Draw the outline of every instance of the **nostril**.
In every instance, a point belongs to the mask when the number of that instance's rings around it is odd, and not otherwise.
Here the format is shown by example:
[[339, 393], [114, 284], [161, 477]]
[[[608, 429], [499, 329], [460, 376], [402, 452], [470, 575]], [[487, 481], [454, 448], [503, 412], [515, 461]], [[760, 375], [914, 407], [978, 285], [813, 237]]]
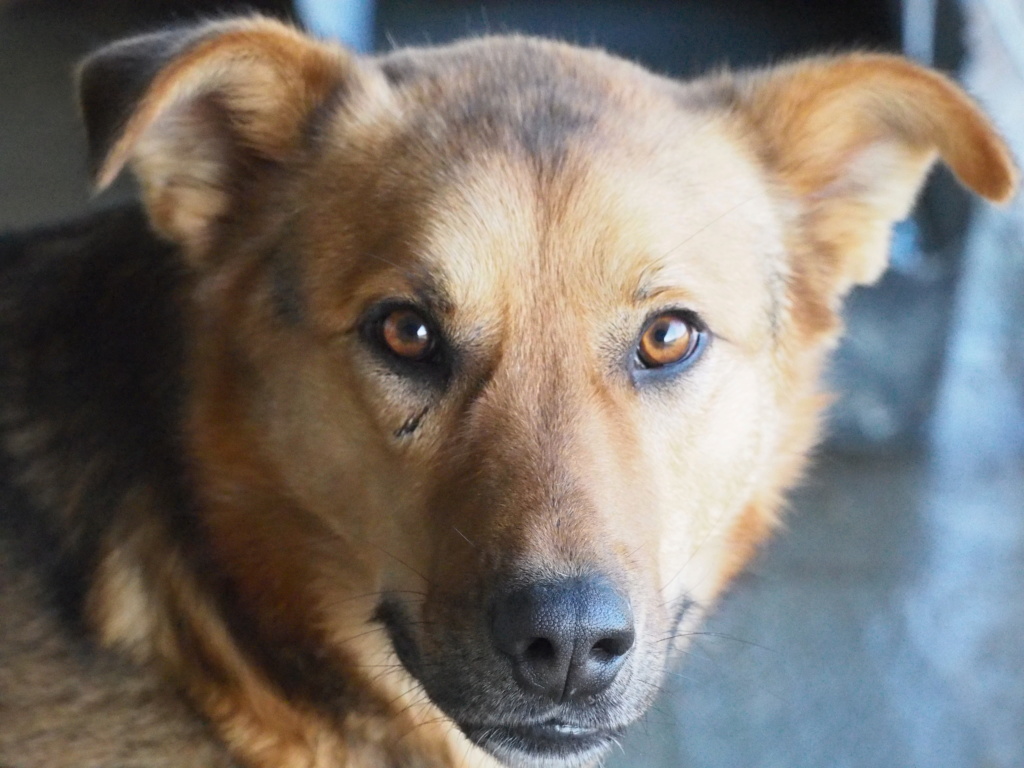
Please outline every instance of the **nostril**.
[[622, 654], [616, 653], [614, 648], [612, 648], [610, 643], [606, 641], [600, 641], [593, 646], [589, 654], [591, 659], [600, 662], [606, 662], [610, 661], [617, 656]]
[[554, 646], [551, 641], [545, 638], [535, 638], [526, 648], [523, 654], [525, 662], [544, 662], [553, 660], [557, 654]]
[[624, 632], [619, 635], [610, 637], [603, 638], [595, 643], [590, 650], [590, 657], [598, 661], [611, 661], [626, 654], [632, 646], [634, 641], [634, 633], [630, 632]]

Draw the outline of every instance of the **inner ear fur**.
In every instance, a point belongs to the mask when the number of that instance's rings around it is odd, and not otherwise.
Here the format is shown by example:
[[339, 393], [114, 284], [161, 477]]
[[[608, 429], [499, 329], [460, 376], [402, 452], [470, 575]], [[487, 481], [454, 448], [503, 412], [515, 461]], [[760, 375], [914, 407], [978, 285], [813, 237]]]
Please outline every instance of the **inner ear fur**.
[[885, 269], [892, 223], [907, 217], [931, 166], [940, 157], [964, 186], [992, 202], [1006, 202], [1014, 194], [1018, 175], [1008, 148], [973, 101], [948, 78], [894, 55], [852, 54], [847, 56], [811, 58], [772, 69], [737, 76], [732, 85], [736, 105], [746, 113], [771, 173], [801, 205], [801, 222], [816, 248], [834, 259], [830, 288], [834, 296], [843, 296], [853, 284], [874, 282]]
[[354, 57], [338, 46], [315, 41], [287, 25], [260, 16], [182, 27], [126, 40], [101, 49], [84, 61], [79, 70], [79, 92], [97, 186], [104, 189], [129, 164], [138, 178], [151, 221], [159, 232], [195, 253], [208, 246], [213, 225], [230, 210], [234, 197], [253, 179], [241, 177], [268, 163], [285, 163], [301, 148], [305, 127], [319, 105], [359, 88], [363, 80]]

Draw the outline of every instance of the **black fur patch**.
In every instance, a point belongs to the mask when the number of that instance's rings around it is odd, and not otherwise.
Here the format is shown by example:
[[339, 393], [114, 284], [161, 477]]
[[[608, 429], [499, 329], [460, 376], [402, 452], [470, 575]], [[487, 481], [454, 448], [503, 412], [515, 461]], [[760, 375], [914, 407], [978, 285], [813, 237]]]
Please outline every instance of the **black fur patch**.
[[269, 260], [272, 296], [275, 313], [284, 324], [291, 327], [298, 327], [304, 325], [307, 319], [306, 305], [299, 265], [296, 259], [281, 246], [272, 253]]
[[424, 408], [423, 410], [407, 419], [400, 428], [393, 433], [395, 438], [402, 438], [413, 434], [419, 427], [429, 408]]
[[399, 601], [389, 598], [384, 598], [378, 606], [374, 615], [373, 620], [383, 625], [399, 660], [409, 673], [418, 679], [418, 672], [423, 662], [409, 626], [411, 622], [407, 611]]
[[[411, 54], [399, 50], [379, 61], [386, 78], [397, 87], [429, 87], [446, 103], [435, 112], [445, 115], [445, 126], [428, 122], [437, 118], [432, 114], [423, 118], [428, 123], [410, 125], [411, 135], [426, 136], [448, 134], [455, 144], [448, 148], [454, 158], [484, 144], [522, 153], [545, 175], [563, 166], [569, 148], [594, 129], [606, 104], [606, 98], [592, 80], [578, 73], [566, 71], [555, 56], [542, 46], [506, 47], [502, 45], [486, 50], [468, 45], [460, 55], [433, 56], [419, 52]], [[472, 87], [456, 88], [451, 85], [469, 68], [473, 71]]]
[[145, 485], [167, 512], [164, 523], [186, 542], [194, 533], [180, 445], [183, 356], [181, 298], [185, 275], [173, 247], [153, 236], [139, 207], [103, 211], [77, 222], [0, 238], [0, 393], [3, 434], [13, 477], [23, 479], [31, 497], [51, 497], [44, 510], [34, 510], [34, 527], [60, 533], [59, 572], [76, 581], [92, 570], [102, 539], [115, 523], [114, 511], [128, 489]]

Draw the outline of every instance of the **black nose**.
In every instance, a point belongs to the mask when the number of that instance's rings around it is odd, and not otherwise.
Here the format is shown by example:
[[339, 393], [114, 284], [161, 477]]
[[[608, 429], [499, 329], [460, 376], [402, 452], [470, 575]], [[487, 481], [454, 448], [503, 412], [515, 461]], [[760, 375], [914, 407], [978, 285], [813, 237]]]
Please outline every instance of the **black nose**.
[[501, 594], [494, 602], [491, 630], [496, 647], [511, 658], [515, 679], [524, 690], [547, 697], [557, 702], [570, 701], [599, 693], [609, 686], [622, 666], [635, 638], [633, 619], [629, 603], [601, 577], [585, 577], [549, 583], [535, 584]]

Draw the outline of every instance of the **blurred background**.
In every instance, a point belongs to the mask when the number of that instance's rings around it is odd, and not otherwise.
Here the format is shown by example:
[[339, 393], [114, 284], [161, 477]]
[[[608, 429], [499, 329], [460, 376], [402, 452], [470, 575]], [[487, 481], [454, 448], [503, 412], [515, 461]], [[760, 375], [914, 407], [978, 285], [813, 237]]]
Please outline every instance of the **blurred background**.
[[[913, 218], [896, 228], [891, 269], [879, 285], [853, 294], [848, 306], [849, 334], [830, 373], [832, 390], [842, 394], [831, 416], [830, 437], [803, 489], [794, 496], [787, 527], [736, 584], [673, 676], [659, 705], [629, 736], [611, 763], [619, 768], [1019, 768], [1024, 765], [1024, 201], [1000, 210], [973, 204], [944, 171], [935, 173]], [[668, 74], [685, 77], [719, 65], [758, 65], [801, 53], [863, 48], [900, 51], [957, 76], [985, 105], [1021, 158], [1024, 154], [1024, 0], [885, 0], [834, 2], [810, 0], [481, 1], [477, 0], [248, 0], [245, 4], [151, 0], [0, 0], [0, 230], [52, 221], [133, 193], [125, 184], [100, 200], [90, 200], [83, 137], [75, 112], [70, 71], [78, 57], [110, 38], [229, 9], [258, 10], [289, 18], [367, 52], [405, 44], [440, 43], [469, 33], [522, 31], [602, 46]]]

